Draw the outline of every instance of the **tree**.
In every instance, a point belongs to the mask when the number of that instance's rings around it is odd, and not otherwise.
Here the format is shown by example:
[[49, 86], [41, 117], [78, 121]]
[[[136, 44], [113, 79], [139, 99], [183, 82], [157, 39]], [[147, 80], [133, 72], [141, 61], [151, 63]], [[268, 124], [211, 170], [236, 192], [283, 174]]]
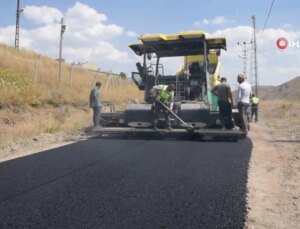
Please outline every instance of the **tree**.
[[120, 72], [119, 76], [123, 79], [126, 79], [127, 77], [127, 76], [124, 72]]

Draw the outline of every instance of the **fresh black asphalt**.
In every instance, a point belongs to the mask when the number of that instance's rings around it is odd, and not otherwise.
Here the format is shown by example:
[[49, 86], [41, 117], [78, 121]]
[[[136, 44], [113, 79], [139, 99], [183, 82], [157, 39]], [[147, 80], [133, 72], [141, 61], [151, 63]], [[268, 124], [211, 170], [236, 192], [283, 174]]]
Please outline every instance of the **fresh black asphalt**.
[[139, 138], [131, 139], [105, 139], [97, 137], [59, 148], [5, 162], [0, 163], [0, 228], [51, 228], [55, 229], [64, 228], [243, 228], [246, 212], [247, 178], [248, 166], [251, 155], [252, 143], [248, 138], [237, 142], [204, 142], [174, 139], [156, 140]]

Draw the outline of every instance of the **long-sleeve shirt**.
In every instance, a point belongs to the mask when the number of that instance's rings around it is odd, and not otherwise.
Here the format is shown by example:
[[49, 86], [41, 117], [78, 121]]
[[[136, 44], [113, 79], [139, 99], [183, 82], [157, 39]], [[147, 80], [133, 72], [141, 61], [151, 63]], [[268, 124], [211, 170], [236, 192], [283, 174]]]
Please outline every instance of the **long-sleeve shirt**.
[[239, 83], [237, 94], [237, 103], [241, 102], [245, 103], [250, 104], [250, 96], [252, 95], [252, 91], [251, 86], [249, 83], [244, 81], [240, 85]]

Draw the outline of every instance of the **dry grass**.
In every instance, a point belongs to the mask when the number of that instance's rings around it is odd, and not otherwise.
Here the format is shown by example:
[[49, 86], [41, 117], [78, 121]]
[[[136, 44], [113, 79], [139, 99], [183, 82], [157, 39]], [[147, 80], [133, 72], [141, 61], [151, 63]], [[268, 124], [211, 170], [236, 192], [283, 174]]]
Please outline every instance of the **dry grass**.
[[128, 102], [132, 103], [137, 101], [135, 100], [141, 101], [139, 102], [143, 101], [143, 93], [140, 92], [142, 91], [138, 91], [135, 85], [132, 84], [125, 87], [126, 88], [118, 89], [104, 90], [101, 92], [102, 96], [105, 101], [111, 101], [115, 103], [115, 104], [122, 105], [127, 104]]
[[68, 131], [77, 130], [81, 128], [85, 127], [91, 123], [89, 115], [87, 110], [81, 110], [67, 106], [63, 106], [59, 108], [48, 108], [40, 109], [28, 108], [20, 113], [16, 113], [12, 110], [8, 109], [0, 110], [0, 149], [5, 146], [14, 144], [20, 142], [23, 140], [42, 133], [54, 133], [60, 131]]
[[265, 124], [270, 127], [270, 130], [272, 130], [274, 135], [280, 135], [285, 138], [292, 139], [300, 139], [300, 101], [291, 100], [293, 101], [287, 100], [276, 100], [272, 101], [263, 101], [260, 106], [260, 114], [262, 117], [262, 121], [267, 123]]
[[[72, 81], [70, 77], [71, 66], [65, 62], [62, 66], [62, 76], [60, 86], [58, 79], [58, 65], [57, 61], [41, 56], [34, 52], [18, 51], [12, 48], [6, 46], [0, 45], [0, 56], [1, 60], [0, 65], [0, 103], [3, 105], [22, 105], [27, 104], [36, 105], [51, 104], [56, 105], [77, 104], [87, 104], [88, 97], [90, 89], [96, 81], [101, 81], [105, 89], [108, 77], [102, 74], [96, 74], [93, 72], [78, 68], [73, 68]], [[142, 93], [131, 83], [122, 81], [126, 80], [118, 80], [114, 87], [101, 91], [105, 100], [109, 100], [116, 103], [124, 103], [128, 98], [137, 97], [142, 98]]]
[[272, 101], [263, 101], [260, 106], [260, 110], [263, 116], [267, 118], [284, 119], [300, 124], [300, 114], [299, 116], [300, 108], [300, 101], [278, 100], [274, 100]]
[[0, 45], [0, 56], [1, 60], [0, 65], [0, 148], [6, 145], [10, 145], [41, 133], [53, 133], [59, 131], [70, 131], [88, 126], [91, 122], [88, 106], [88, 101], [90, 89], [94, 85], [96, 81], [101, 81], [103, 85], [101, 92], [103, 100], [112, 102], [119, 107], [123, 107], [127, 104], [137, 100], [142, 101], [143, 97], [143, 93], [137, 89], [137, 87], [127, 80], [119, 80], [115, 83], [113, 88], [106, 88], [107, 76], [82, 69], [73, 68], [72, 81], [70, 77], [71, 70], [71, 66], [65, 62], [62, 66], [62, 74], [61, 83], [58, 82], [58, 62], [33, 52], [29, 52], [25, 50], [16, 50], [8, 46]]

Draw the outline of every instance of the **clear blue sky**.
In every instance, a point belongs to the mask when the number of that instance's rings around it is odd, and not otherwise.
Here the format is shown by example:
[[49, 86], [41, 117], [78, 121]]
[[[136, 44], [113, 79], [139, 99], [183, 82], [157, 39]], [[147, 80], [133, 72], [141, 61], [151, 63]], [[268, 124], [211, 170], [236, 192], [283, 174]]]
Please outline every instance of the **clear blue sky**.
[[[49, 39], [42, 39], [34, 40], [34, 35], [29, 36], [28, 34], [34, 34], [34, 30], [45, 29], [56, 21], [49, 20], [49, 24], [45, 23], [39, 24], [33, 16], [39, 9], [28, 8], [32, 6], [41, 7], [45, 6], [50, 9], [57, 9], [66, 19], [67, 28], [75, 27], [67, 24], [77, 16], [68, 16], [68, 11], [75, 8], [84, 14], [85, 6], [99, 14], [106, 16], [106, 20], [100, 20], [102, 27], [112, 29], [114, 35], [108, 38], [106, 30], [99, 33], [98, 38], [91, 38], [90, 42], [104, 41], [98, 45], [103, 50], [92, 54], [88, 54], [88, 46], [74, 42], [74, 37], [78, 37], [79, 30], [67, 30], [65, 45], [68, 46], [65, 51], [66, 59], [70, 59], [78, 47], [89, 61], [95, 62], [103, 68], [129, 72], [134, 70], [136, 58], [128, 48], [127, 44], [137, 42], [137, 35], [149, 33], [158, 33], [173, 34], [182, 31], [203, 30], [211, 34], [224, 34], [228, 41], [228, 49], [223, 66], [224, 73], [233, 77], [242, 70], [242, 62], [238, 57], [236, 42], [242, 39], [250, 40], [251, 36], [245, 37], [248, 30], [248, 36], [251, 28], [251, 15], [256, 14], [257, 34], [259, 38], [269, 10], [272, 0], [230, 0], [226, 1], [208, 0], [188, 0], [184, 1], [164, 0], [139, 1], [135, 0], [83, 0], [79, 1], [67, 0], [20, 0], [21, 8], [25, 9], [21, 16], [20, 46], [29, 49], [33, 49], [54, 58], [56, 54], [44, 50], [38, 42], [42, 40], [46, 47], [49, 41], [49, 51], [53, 45]], [[295, 66], [295, 57], [300, 59], [300, 49], [295, 49], [284, 52], [279, 52], [274, 45], [279, 37], [284, 36], [289, 39], [300, 40], [300, 26], [299, 22], [300, 2], [295, 0], [275, 0], [271, 14], [259, 48], [259, 71], [262, 76], [260, 82], [264, 84], [279, 84], [300, 74], [300, 69]], [[6, 36], [0, 34], [0, 43], [13, 44], [14, 36], [10, 27], [15, 25], [16, 0], [0, 0], [1, 4], [0, 15], [0, 30], [2, 34], [7, 32]], [[105, 53], [116, 54], [108, 58], [104, 58]], [[126, 57], [131, 60], [127, 62], [117, 61]], [[79, 17], [77, 23], [84, 22], [84, 17]], [[278, 70], [270, 72], [272, 66], [276, 66]], [[110, 49], [103, 51], [107, 46], [111, 45]], [[274, 57], [271, 62], [270, 51]], [[76, 3], [80, 3], [80, 7], [76, 8]], [[229, 67], [233, 63], [235, 68]], [[88, 37], [89, 32], [83, 35]], [[110, 26], [116, 25], [117, 29]], [[268, 77], [274, 77], [273, 81]], [[58, 14], [54, 12], [53, 17]], [[239, 62], [237, 67], [235, 62]], [[282, 76], [283, 72], [287, 74]], [[24, 38], [27, 33], [28, 37]]]

